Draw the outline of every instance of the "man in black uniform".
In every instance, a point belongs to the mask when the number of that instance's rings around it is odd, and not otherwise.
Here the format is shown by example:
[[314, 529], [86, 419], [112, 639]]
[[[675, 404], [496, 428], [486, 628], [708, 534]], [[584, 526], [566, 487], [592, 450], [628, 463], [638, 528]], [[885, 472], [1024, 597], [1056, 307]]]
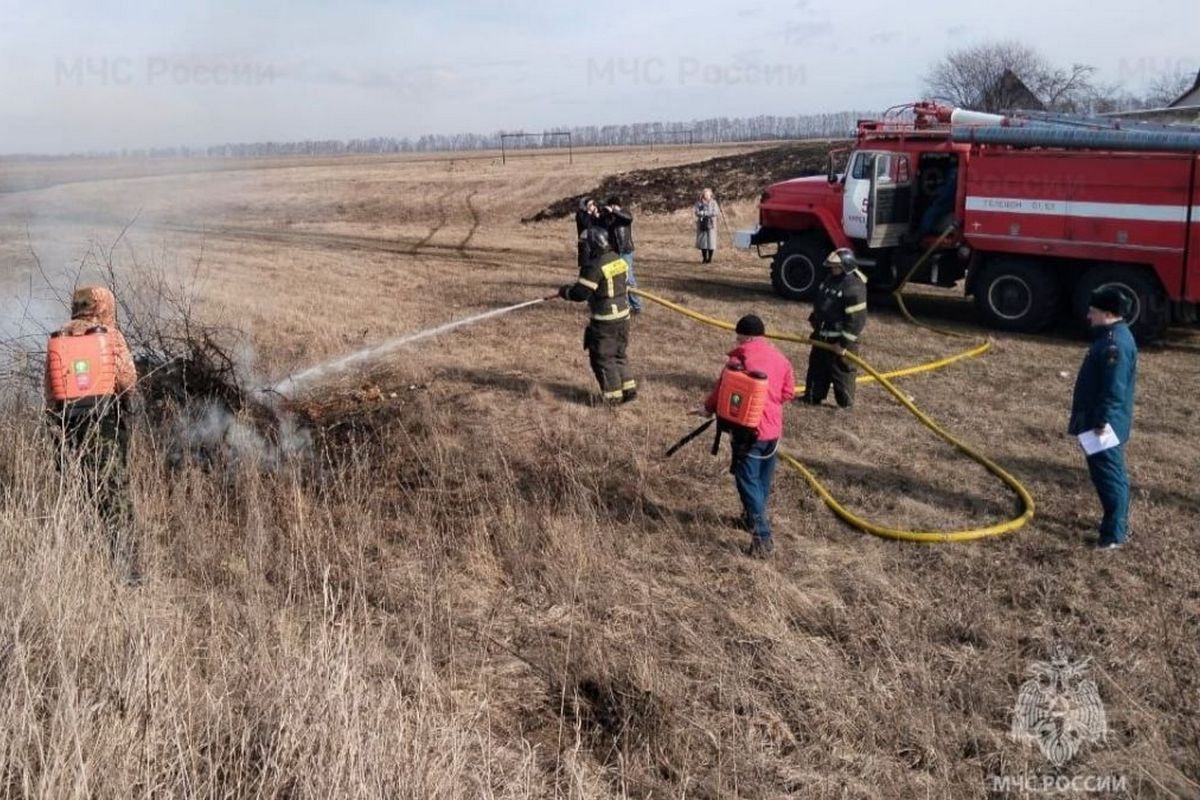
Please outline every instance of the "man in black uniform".
[[588, 301], [590, 313], [590, 322], [585, 332], [584, 349], [588, 351], [591, 366], [599, 384], [604, 401], [610, 406], [635, 400], [637, 395], [636, 381], [629, 377], [626, 351], [627, 347], [630, 314], [626, 284], [628, 269], [626, 261], [612, 250], [608, 233], [598, 220], [581, 234], [580, 249], [584, 259], [576, 283], [563, 285], [558, 292], [561, 297], [575, 302]]
[[832, 384], [838, 406], [848, 410], [853, 406], [857, 368], [843, 356], [847, 351], [857, 353], [859, 339], [867, 320], [867, 302], [866, 277], [858, 268], [853, 252], [848, 248], [838, 248], [824, 261], [829, 273], [817, 290], [809, 320], [813, 327], [812, 340], [834, 347], [834, 352], [817, 346], [811, 349], [802, 402], [816, 406], [823, 402]]
[[[633, 216], [630, 212], [622, 208], [620, 198], [614, 196], [607, 199], [600, 215], [603, 224], [609, 234], [613, 250], [625, 260], [628, 268], [627, 287], [636, 289], [637, 283], [634, 271], [634, 247], [632, 235]], [[635, 294], [629, 294], [629, 302], [631, 313], [637, 315], [642, 311], [641, 299]]]
[[599, 208], [592, 197], [583, 197], [579, 202], [575, 217], [577, 232], [578, 247], [577, 256], [577, 266], [581, 269], [584, 265], [586, 255], [583, 235], [590, 226], [596, 223], [599, 217]]

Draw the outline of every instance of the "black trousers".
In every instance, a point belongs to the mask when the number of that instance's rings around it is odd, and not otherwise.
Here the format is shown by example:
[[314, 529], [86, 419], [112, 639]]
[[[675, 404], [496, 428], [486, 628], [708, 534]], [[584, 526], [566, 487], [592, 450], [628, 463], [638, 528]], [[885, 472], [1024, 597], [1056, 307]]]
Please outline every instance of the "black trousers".
[[636, 390], [636, 382], [630, 378], [627, 357], [629, 323], [628, 319], [609, 322], [592, 321], [585, 331], [584, 342], [584, 349], [588, 351], [590, 364], [605, 400], [613, 401], [622, 399], [625, 392]]
[[[814, 346], [810, 352], [805, 385], [804, 402], [815, 405], [823, 402], [832, 386], [837, 404], [845, 409], [853, 406], [855, 394], [857, 370], [854, 364], [833, 352]], [[814, 335], [809, 338], [815, 342], [827, 343], [829, 342]], [[846, 348], [849, 352], [857, 353], [857, 345]]]

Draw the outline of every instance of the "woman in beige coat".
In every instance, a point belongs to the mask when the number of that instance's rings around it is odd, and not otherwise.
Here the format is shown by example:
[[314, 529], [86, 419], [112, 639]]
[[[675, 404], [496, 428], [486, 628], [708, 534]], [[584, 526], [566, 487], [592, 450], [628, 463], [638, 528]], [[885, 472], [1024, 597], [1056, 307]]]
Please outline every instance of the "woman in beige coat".
[[702, 263], [711, 263], [717, 244], [716, 224], [720, 209], [715, 199], [711, 188], [705, 188], [694, 207], [694, 213], [696, 220], [696, 248], [702, 252]]

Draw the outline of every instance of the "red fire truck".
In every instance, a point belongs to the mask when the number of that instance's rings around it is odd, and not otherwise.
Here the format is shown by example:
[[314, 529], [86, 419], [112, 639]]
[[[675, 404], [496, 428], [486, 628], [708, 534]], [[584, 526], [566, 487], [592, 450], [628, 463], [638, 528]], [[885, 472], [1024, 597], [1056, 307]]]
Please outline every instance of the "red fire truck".
[[1004, 117], [924, 102], [903, 107], [904, 114], [858, 122], [856, 141], [840, 174], [834, 166], [845, 151], [831, 153], [828, 175], [781, 181], [762, 192], [757, 230], [737, 232], [735, 243], [771, 260], [771, 280], [776, 293], [792, 299], [810, 299], [821, 278], [821, 264], [831, 248], [850, 247], [857, 253], [874, 289], [890, 290], [951, 223], [955, 228], [912, 278], [913, 282], [952, 287], [962, 280], [981, 317], [996, 328], [1036, 332], [1064, 314], [1082, 322], [1092, 290], [1114, 285], [1133, 299], [1130, 323], [1141, 340], [1157, 337], [1169, 323], [1195, 323], [1200, 296], [1200, 127], [1159, 125], [1031, 112]]

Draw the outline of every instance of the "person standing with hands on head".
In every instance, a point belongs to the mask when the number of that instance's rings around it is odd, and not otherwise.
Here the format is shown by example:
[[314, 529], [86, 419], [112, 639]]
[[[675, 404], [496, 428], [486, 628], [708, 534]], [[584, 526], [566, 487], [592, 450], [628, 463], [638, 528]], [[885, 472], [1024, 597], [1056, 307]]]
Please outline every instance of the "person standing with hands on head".
[[599, 210], [593, 198], [584, 196], [579, 202], [575, 216], [577, 244], [577, 267], [583, 268], [586, 257], [586, 250], [583, 239], [585, 231], [599, 219]]
[[[634, 246], [631, 227], [633, 222], [632, 214], [622, 208], [620, 197], [613, 196], [606, 200], [601, 216], [604, 226], [608, 231], [613, 249], [626, 263], [628, 269], [627, 288], [636, 288], [637, 284], [634, 272]], [[630, 293], [628, 299], [631, 313], [635, 315], [640, 314], [642, 309], [642, 301], [636, 294]]]
[[1089, 473], [1100, 499], [1103, 511], [1096, 547], [1108, 550], [1121, 547], [1128, 537], [1129, 486], [1123, 450], [1132, 430], [1138, 352], [1135, 340], [1123, 316], [1130, 311], [1131, 302], [1128, 297], [1113, 287], [1102, 287], [1091, 294], [1087, 316], [1092, 342], [1080, 368], [1074, 388], [1068, 432], [1076, 436], [1090, 432], [1108, 446], [1086, 457]]
[[857, 369], [854, 364], [844, 357], [847, 352], [857, 353], [859, 338], [867, 322], [867, 301], [866, 278], [858, 268], [853, 252], [847, 248], [839, 248], [830, 254], [824, 263], [829, 273], [819, 286], [813, 301], [813, 310], [809, 318], [814, 330], [810, 339], [832, 347], [833, 351], [814, 346], [810, 351], [803, 402], [810, 405], [821, 405], [832, 385], [838, 407], [850, 411], [854, 402]]
[[720, 209], [715, 199], [711, 188], [705, 188], [694, 207], [694, 214], [696, 221], [696, 248], [702, 252], [702, 263], [711, 263], [717, 244], [716, 219], [720, 213]]
[[[730, 370], [766, 380], [765, 397], [761, 398], [761, 417], [754, 429], [735, 428], [732, 433], [732, 457], [730, 470], [733, 475], [742, 506], [741, 523], [753, 536], [746, 554], [758, 558], [770, 557], [774, 549], [767, 510], [768, 501], [778, 458], [778, 448], [783, 428], [783, 407], [794, 397], [795, 385], [793, 369], [787, 358], [765, 338], [765, 325], [758, 316], [751, 314], [742, 317], [736, 324], [736, 345], [729, 353], [725, 370], [702, 406], [691, 412], [698, 416], [722, 415], [722, 383]], [[733, 396], [733, 403], [750, 403], [750, 398]]]

